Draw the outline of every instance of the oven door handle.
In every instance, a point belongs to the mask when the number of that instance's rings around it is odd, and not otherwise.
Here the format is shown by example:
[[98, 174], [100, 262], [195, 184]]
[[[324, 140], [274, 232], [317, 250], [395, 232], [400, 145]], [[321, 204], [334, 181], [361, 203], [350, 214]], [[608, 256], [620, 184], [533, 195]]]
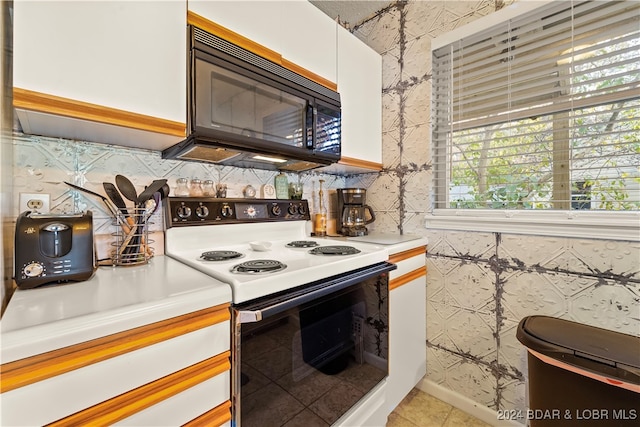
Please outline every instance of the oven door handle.
[[236, 318], [236, 323], [246, 323], [257, 322], [274, 315], [294, 307], [346, 288], [368, 279], [396, 269], [397, 265], [386, 262], [382, 262], [338, 276], [328, 279], [297, 292], [288, 295], [284, 298], [277, 298], [250, 306], [245, 309], [237, 309]]

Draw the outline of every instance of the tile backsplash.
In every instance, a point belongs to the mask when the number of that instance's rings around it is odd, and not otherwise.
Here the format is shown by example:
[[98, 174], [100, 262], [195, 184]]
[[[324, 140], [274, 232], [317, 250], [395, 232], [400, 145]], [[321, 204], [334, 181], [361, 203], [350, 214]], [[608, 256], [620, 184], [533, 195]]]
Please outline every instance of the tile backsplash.
[[[274, 179], [278, 172], [253, 169], [245, 169], [195, 162], [161, 159], [161, 152], [64, 139], [14, 133], [14, 204], [16, 208], [15, 217], [19, 215], [19, 203], [20, 193], [41, 193], [50, 195], [51, 213], [67, 213], [91, 210], [94, 216], [94, 229], [97, 241], [108, 245], [112, 234], [117, 230], [101, 200], [70, 188], [64, 182], [69, 182], [105, 196], [103, 182], [115, 183], [115, 175], [122, 174], [131, 180], [139, 193], [154, 179], [166, 178], [173, 194], [177, 186], [176, 179], [181, 178], [207, 180], [227, 185], [227, 198], [243, 197], [243, 190], [248, 185], [254, 187], [259, 198], [262, 185], [274, 183]], [[288, 182], [301, 182], [303, 186], [303, 198], [308, 200], [312, 214], [318, 203], [318, 179], [324, 179], [325, 200], [329, 202], [329, 220], [336, 217], [335, 189], [345, 187], [345, 179], [340, 176], [324, 174], [318, 171], [311, 171], [300, 174], [287, 174]], [[150, 231], [160, 233], [163, 229], [162, 211], [160, 208], [151, 218]], [[105, 256], [106, 246], [98, 245], [99, 258]], [[156, 253], [162, 253], [160, 235], [156, 240]]]

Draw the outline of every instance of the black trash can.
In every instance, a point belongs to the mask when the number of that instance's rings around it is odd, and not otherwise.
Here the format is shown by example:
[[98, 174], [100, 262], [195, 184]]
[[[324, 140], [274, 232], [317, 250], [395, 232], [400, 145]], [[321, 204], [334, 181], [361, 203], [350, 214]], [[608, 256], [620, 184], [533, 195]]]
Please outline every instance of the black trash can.
[[528, 348], [529, 409], [524, 415], [532, 427], [558, 426], [619, 426], [623, 427], [640, 426], [640, 337], [633, 336], [547, 316], [529, 316], [521, 320], [516, 335], [518, 340]]

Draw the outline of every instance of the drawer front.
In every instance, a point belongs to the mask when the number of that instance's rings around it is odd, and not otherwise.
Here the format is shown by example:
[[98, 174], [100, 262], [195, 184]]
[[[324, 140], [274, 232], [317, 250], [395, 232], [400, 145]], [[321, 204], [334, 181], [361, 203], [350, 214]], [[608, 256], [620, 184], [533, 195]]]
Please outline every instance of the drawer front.
[[390, 277], [391, 281], [395, 280], [412, 272], [418, 270], [423, 270], [424, 273], [425, 265], [425, 257], [415, 257], [400, 262], [396, 264], [398, 267], [397, 269], [390, 272]]
[[[113, 358], [34, 383], [2, 394], [2, 425], [44, 425], [104, 401], [185, 368], [229, 349], [230, 335], [230, 325], [228, 321], [220, 324], [199, 330]], [[38, 411], [32, 410], [36, 401]]]
[[230, 400], [230, 371], [226, 371], [214, 377], [190, 388], [163, 401], [118, 422], [118, 426], [147, 426], [151, 427], [162, 426], [172, 426], [183, 425], [207, 412], [219, 407], [221, 415], [227, 414], [230, 419], [230, 405], [224, 410], [223, 404]]
[[[215, 356], [229, 351], [230, 345], [230, 327], [228, 305], [192, 313], [142, 327], [2, 365], [2, 408], [0, 425], [43, 425], [60, 419]], [[37, 410], [33, 409], [37, 401]]]
[[397, 253], [392, 253], [389, 258], [389, 262], [396, 264], [398, 268], [390, 272], [390, 278], [392, 281], [417, 270], [424, 270], [426, 263], [426, 246], [421, 246], [409, 250]]

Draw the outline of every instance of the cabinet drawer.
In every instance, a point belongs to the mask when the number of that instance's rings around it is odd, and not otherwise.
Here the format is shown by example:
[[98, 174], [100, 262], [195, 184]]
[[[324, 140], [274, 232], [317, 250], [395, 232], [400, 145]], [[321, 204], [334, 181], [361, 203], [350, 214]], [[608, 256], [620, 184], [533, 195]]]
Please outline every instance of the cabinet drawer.
[[[167, 375], [228, 350], [230, 341], [230, 322], [225, 321], [111, 358], [76, 369], [6, 392], [2, 393], [2, 425], [43, 425], [62, 418]], [[33, 402], [37, 402], [38, 410], [33, 411]]]
[[[230, 371], [226, 371], [210, 379], [192, 387], [155, 405], [148, 408], [118, 422], [117, 425], [134, 427], [139, 426], [173, 426], [182, 425], [219, 406], [230, 400]], [[230, 404], [226, 412], [230, 415]]]

